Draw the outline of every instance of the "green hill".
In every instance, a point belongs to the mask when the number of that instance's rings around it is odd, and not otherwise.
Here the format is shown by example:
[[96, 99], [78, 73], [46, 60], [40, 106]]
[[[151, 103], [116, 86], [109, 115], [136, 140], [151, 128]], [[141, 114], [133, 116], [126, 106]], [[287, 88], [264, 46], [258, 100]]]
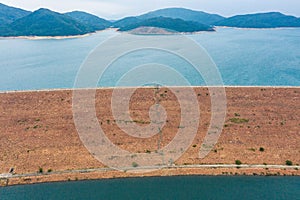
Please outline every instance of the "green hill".
[[112, 24], [112, 23], [104, 19], [100, 18], [96, 16], [85, 12], [79, 11], [74, 11], [72, 12], [66, 13], [64, 14], [70, 17], [71, 17], [81, 23], [91, 27], [96, 31], [99, 30], [103, 30], [110, 27]]
[[214, 29], [210, 26], [191, 21], [185, 21], [181, 19], [175, 19], [162, 17], [159, 17], [155, 18], [147, 19], [138, 23], [133, 24], [120, 28], [119, 31], [128, 31], [133, 30], [137, 28], [144, 27], [156, 27], [165, 29], [177, 32], [188, 32], [207, 31], [214, 31]]
[[24, 17], [19, 19], [8, 25], [6, 29], [0, 29], [0, 36], [60, 36], [79, 35], [88, 33], [93, 31], [93, 29], [79, 22], [68, 16], [58, 13], [52, 11], [47, 9], [40, 9]]
[[188, 9], [182, 8], [165, 8], [167, 9], [162, 9], [150, 12], [145, 14], [138, 17], [140, 19], [146, 19], [158, 17], [164, 17], [178, 19], [176, 18], [181, 19], [187, 21], [193, 21], [204, 24], [209, 25], [211, 25], [218, 21], [225, 19], [225, 18], [219, 15], [206, 13], [201, 11], [196, 11]]
[[251, 14], [245, 15], [240, 15], [228, 18], [220, 21], [214, 24], [214, 25], [219, 26], [238, 27], [243, 28], [267, 28], [288, 27], [300, 27], [300, 19], [293, 16], [288, 16], [278, 12], [272, 12], [268, 13]]
[[21, 9], [8, 6], [1, 3], [0, 4], [0, 25], [7, 24], [11, 23], [16, 20], [30, 14], [32, 12], [24, 10]]
[[32, 12], [8, 6], [0, 3], [0, 36], [61, 36], [80, 35], [93, 32], [111, 27], [119, 28], [119, 31], [130, 31], [138, 28], [147, 27], [140, 29], [145, 32], [152, 31], [160, 33], [165, 31], [157, 29], [149, 29], [149, 27], [154, 27], [164, 29], [173, 32], [186, 32], [209, 31], [214, 31], [213, 26], [224, 26], [246, 28], [265, 28], [288, 27], [300, 27], [300, 18], [292, 16], [288, 16], [278, 12], [260, 13], [234, 16], [229, 18], [225, 18], [219, 15], [213, 14], [182, 8], [167, 8], [154, 11], [135, 17], [127, 17], [117, 21], [111, 22], [88, 13], [79, 11], [75, 11], [64, 14], [59, 13], [46, 9], [42, 9]]
[[114, 22], [112, 26], [115, 28], [122, 28], [126, 27], [130, 25], [136, 24], [141, 22], [144, 20], [139, 19], [136, 17], [128, 17], [124, 18], [120, 20]]

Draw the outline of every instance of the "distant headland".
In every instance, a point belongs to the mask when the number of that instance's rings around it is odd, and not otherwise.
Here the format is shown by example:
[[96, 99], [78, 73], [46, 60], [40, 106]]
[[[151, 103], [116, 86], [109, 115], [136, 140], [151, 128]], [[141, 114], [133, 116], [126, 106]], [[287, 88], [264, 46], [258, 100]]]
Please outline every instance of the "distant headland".
[[300, 27], [300, 18], [290, 16], [277, 12], [261, 13], [253, 14], [239, 15], [227, 18], [219, 15], [182, 8], [167, 8], [149, 12], [143, 15], [128, 17], [115, 21], [104, 19], [88, 13], [80, 11], [76, 11], [65, 13], [58, 13], [45, 8], [41, 8], [33, 12], [24, 10], [19, 8], [11, 7], [0, 3], [0, 37], [40, 36], [56, 37], [59, 36], [72, 36], [83, 35], [110, 28], [115, 28], [119, 31], [124, 31], [137, 34], [149, 34], [149, 31], [155, 31], [151, 34], [191, 33], [203, 31], [215, 31], [215, 27], [222, 26], [244, 28], [270, 28], [293, 27]]

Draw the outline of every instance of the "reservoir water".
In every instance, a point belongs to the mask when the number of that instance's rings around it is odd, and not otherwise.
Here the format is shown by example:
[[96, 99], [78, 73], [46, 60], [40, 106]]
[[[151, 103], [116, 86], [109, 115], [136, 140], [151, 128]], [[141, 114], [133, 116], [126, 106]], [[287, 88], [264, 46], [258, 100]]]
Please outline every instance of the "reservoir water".
[[29, 200], [40, 199], [53, 199], [57, 200], [70, 199], [219, 199], [228, 200], [241, 199], [245, 200], [270, 199], [274, 200], [287, 199], [299, 200], [300, 194], [300, 177], [268, 177], [220, 176], [213, 177], [209, 176], [179, 176], [177, 177], [164, 177], [142, 178], [131, 178], [89, 181], [63, 182], [32, 185], [24, 185], [0, 188], [0, 196], [2, 200], [11, 199]]
[[[220, 72], [225, 85], [244, 86], [300, 86], [300, 28], [288, 29], [251, 30], [227, 28], [220, 28], [214, 33], [205, 33], [190, 35], [186, 36], [192, 39], [204, 48], [208, 53], [216, 64]], [[0, 91], [15, 90], [53, 89], [60, 88], [73, 88], [77, 73], [81, 65], [92, 50], [101, 43], [113, 36], [117, 33], [111, 30], [97, 33], [83, 38], [56, 40], [55, 39], [39, 40], [13, 39], [0, 39]], [[117, 81], [122, 77], [123, 73], [133, 68], [142, 60], [146, 63], [154, 62], [170, 65], [176, 70], [185, 76], [191, 85], [205, 85], [202, 79], [195, 72], [192, 68], [179, 60], [162, 54], [156, 51], [142, 51], [127, 56], [120, 61], [110, 66], [103, 78], [99, 83], [99, 86], [115, 86]]]

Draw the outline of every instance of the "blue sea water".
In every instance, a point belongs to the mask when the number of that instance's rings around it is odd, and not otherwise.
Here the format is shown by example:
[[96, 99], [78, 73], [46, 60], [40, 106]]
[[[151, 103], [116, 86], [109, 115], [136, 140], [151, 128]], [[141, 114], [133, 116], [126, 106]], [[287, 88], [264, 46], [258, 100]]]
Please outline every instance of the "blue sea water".
[[0, 196], [2, 200], [8, 200], [12, 199], [17, 200], [53, 199], [57, 200], [70, 199], [122, 199], [200, 199], [212, 199], [233, 200], [237, 199], [250, 200], [256, 200], [260, 199], [269, 200], [281, 200], [290, 199], [297, 200], [300, 196], [300, 177], [255, 177], [233, 176], [179, 176], [177, 177], [163, 177], [141, 178], [131, 178], [106, 180], [88, 181], [67, 182], [49, 183], [33, 185], [22, 185], [3, 188], [0, 188]]
[[[204, 48], [208, 53], [216, 64], [220, 72], [225, 85], [244, 86], [300, 86], [300, 28], [288, 29], [248, 30], [244, 29], [224, 28], [220, 28], [214, 33], [204, 33], [191, 35], [187, 36], [192, 39]], [[43, 40], [9, 39], [0, 39], [0, 91], [17, 90], [53, 89], [62, 88], [73, 88], [77, 73], [81, 65], [92, 50], [100, 44], [116, 34], [114, 31], [110, 30], [97, 33], [87, 37], [82, 38], [57, 40], [53, 39]], [[141, 61], [148, 63], [155, 62], [173, 66], [175, 70], [179, 71], [189, 81], [191, 85], [206, 85], [201, 77], [193, 68], [180, 59], [175, 59], [169, 55], [165, 55], [157, 51], [142, 51], [131, 54], [110, 66], [106, 73], [100, 81], [98, 86], [115, 86], [117, 81], [121, 78], [124, 73], [134, 67]]]

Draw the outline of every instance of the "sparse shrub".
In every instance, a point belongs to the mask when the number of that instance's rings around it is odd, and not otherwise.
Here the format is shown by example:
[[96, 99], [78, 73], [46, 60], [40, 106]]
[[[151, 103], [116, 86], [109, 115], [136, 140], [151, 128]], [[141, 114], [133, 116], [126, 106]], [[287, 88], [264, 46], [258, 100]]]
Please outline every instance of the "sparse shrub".
[[51, 173], [52, 171], [52, 169], [48, 169], [48, 171], [46, 172]]
[[264, 152], [265, 149], [262, 147], [260, 147], [259, 150], [260, 152]]
[[132, 162], [132, 167], [136, 168], [136, 167], [140, 166], [135, 162]]
[[248, 119], [238, 118], [232, 118], [229, 120], [233, 123], [241, 124], [242, 123], [246, 123], [250, 121]]
[[236, 160], [235, 163], [237, 165], [241, 165], [243, 163], [239, 160]]
[[43, 173], [43, 168], [39, 167], [39, 168], [38, 172], [41, 173]]
[[144, 151], [147, 153], [151, 153], [151, 151], [149, 150]]
[[195, 143], [193, 146], [194, 148], [198, 146], [196, 145]]
[[237, 113], [233, 114], [236, 116], [234, 117], [239, 117], [241, 115]]
[[290, 166], [293, 165], [292, 161], [288, 160], [286, 160], [286, 165]]

